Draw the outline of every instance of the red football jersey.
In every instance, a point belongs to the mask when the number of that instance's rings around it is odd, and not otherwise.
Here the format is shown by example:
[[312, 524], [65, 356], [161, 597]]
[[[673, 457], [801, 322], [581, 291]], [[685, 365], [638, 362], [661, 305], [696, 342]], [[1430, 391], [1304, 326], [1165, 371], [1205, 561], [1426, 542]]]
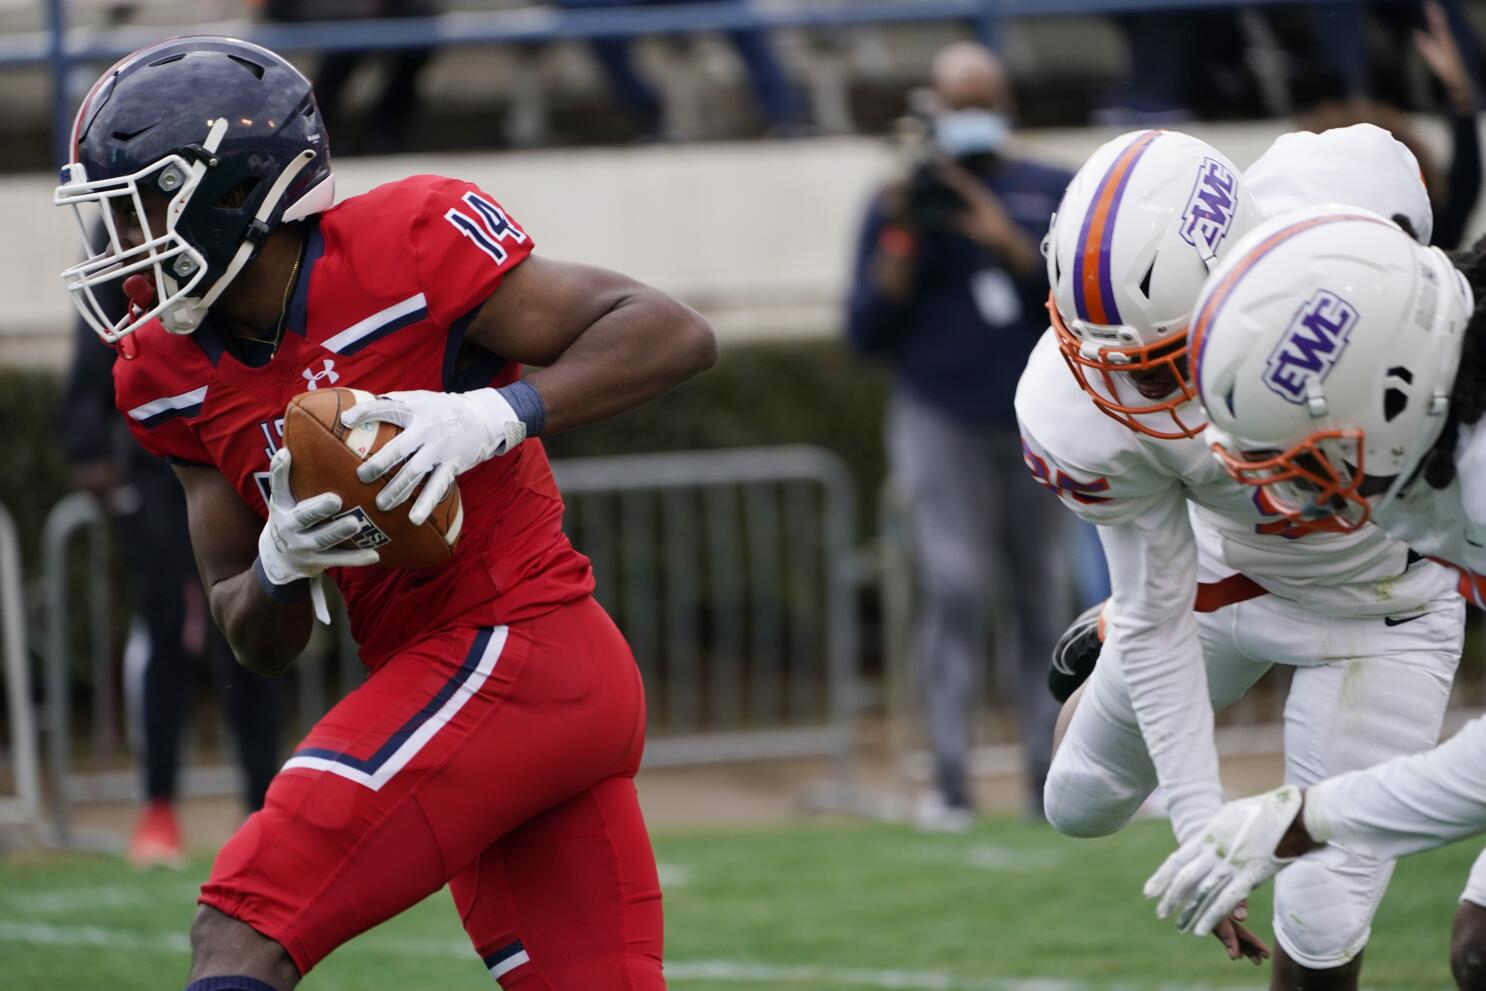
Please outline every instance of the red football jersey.
[[[190, 336], [169, 335], [156, 321], [137, 330], [138, 357], [115, 362], [116, 404], [145, 449], [178, 462], [215, 466], [255, 512], [267, 518], [268, 462], [281, 443], [287, 401], [306, 390], [336, 386], [381, 393], [399, 390], [461, 391], [515, 381], [519, 366], [463, 341], [466, 328], [508, 271], [531, 253], [532, 241], [491, 198], [469, 183], [436, 176], [414, 176], [347, 200], [311, 220], [304, 256], [290, 299], [282, 343], [270, 361], [255, 368], [239, 360], [208, 320]], [[374, 669], [399, 648], [451, 626], [487, 626], [520, 621], [591, 593], [593, 584], [588, 560], [573, 549], [561, 529], [563, 506], [540, 441], [530, 440], [459, 477], [465, 516], [460, 541], [450, 562], [429, 570], [341, 569], [330, 572], [346, 603], [364, 662]]]

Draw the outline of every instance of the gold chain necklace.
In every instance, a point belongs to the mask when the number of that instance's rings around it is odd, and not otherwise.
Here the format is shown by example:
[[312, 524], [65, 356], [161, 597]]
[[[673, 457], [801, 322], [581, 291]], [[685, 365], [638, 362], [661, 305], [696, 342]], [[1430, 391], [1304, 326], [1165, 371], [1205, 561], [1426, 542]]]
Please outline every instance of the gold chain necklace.
[[305, 251], [305, 244], [302, 239], [294, 263], [288, 278], [281, 304], [281, 310], [272, 337], [264, 338], [235, 332], [234, 336], [248, 342], [270, 345], [272, 354], [276, 352], [285, 332], [290, 298], [295, 288]]

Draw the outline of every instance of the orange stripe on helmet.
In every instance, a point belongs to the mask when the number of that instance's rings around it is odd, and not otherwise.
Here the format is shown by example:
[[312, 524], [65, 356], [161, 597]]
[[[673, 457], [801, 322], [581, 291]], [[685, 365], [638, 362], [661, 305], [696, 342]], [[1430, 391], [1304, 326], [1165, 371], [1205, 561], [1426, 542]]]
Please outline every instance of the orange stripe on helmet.
[[1078, 275], [1073, 288], [1079, 303], [1082, 318], [1096, 324], [1110, 324], [1118, 321], [1114, 300], [1106, 297], [1106, 290], [1112, 294], [1109, 257], [1114, 223], [1122, 193], [1136, 162], [1147, 147], [1164, 132], [1148, 131], [1141, 135], [1124, 149], [1103, 177], [1085, 220], [1078, 258]]

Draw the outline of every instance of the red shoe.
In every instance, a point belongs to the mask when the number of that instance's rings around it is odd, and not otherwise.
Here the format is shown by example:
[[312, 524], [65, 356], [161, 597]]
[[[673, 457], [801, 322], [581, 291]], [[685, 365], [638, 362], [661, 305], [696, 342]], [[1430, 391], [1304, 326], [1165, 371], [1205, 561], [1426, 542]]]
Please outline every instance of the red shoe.
[[148, 803], [137, 821], [130, 843], [127, 856], [130, 863], [137, 868], [163, 867], [180, 870], [186, 866], [187, 860], [183, 847], [179, 823], [171, 803], [165, 800], [155, 800]]

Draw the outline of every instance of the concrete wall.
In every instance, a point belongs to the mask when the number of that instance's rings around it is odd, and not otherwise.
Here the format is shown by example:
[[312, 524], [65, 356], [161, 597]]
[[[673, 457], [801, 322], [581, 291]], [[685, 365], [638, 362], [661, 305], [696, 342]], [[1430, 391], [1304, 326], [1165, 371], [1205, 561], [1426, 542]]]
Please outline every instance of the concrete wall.
[[[552, 256], [617, 268], [678, 295], [710, 316], [725, 340], [832, 335], [839, 332], [840, 301], [845, 291], [852, 243], [862, 204], [896, 166], [891, 147], [875, 138], [837, 138], [596, 150], [344, 160], [337, 163], [338, 191], [345, 197], [406, 174], [435, 172], [474, 180], [496, 196], [535, 237], [539, 250]], [[51, 204], [52, 176], [38, 175], [0, 180], [0, 245], [0, 365], [59, 365], [65, 361], [72, 310], [56, 274], [77, 255], [75, 223]], [[1075, 167], [1114, 130], [1028, 131], [1022, 139], [1028, 153]], [[1282, 129], [1276, 123], [1191, 128], [1247, 167]]]

